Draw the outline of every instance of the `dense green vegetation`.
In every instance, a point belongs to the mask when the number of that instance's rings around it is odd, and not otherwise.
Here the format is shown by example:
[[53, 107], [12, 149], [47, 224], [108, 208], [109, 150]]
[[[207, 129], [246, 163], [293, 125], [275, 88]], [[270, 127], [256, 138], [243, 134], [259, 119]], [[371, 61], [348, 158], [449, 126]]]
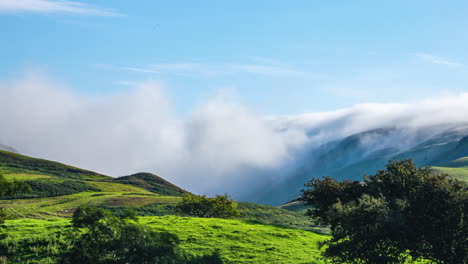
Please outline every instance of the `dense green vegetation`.
[[237, 208], [237, 202], [234, 202], [227, 194], [223, 195], [217, 195], [213, 198], [206, 197], [205, 195], [200, 196], [191, 194], [185, 194], [181, 202], [177, 204], [174, 211], [178, 214], [185, 216], [203, 217], [210, 218], [216, 217], [217, 218], [224, 218], [226, 219], [241, 216]]
[[309, 189], [304, 190], [301, 199], [311, 206], [307, 214], [330, 226], [332, 239], [326, 242], [325, 256], [338, 263], [348, 262], [369, 263], [400, 263], [409, 258], [416, 259], [427, 259], [442, 263], [464, 264], [468, 262], [468, 229], [466, 212], [468, 212], [468, 184], [452, 178], [445, 174], [435, 174], [431, 168], [417, 168], [411, 160], [389, 162], [385, 170], [380, 170], [374, 175], [364, 177], [364, 182], [353, 181], [336, 181], [332, 178], [314, 179], [306, 185]]

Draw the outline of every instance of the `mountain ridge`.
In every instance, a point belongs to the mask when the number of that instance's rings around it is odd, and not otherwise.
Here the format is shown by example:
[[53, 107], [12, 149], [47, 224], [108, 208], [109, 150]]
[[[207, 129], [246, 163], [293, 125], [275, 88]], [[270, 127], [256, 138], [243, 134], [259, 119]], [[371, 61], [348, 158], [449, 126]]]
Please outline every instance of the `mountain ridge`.
[[298, 197], [305, 183], [313, 178], [320, 178], [324, 176], [329, 176], [341, 180], [347, 179], [352, 180], [361, 180], [363, 175], [375, 174], [379, 169], [383, 169], [389, 160], [413, 159], [418, 166], [431, 166], [438, 167], [440, 172], [445, 172], [456, 175], [460, 179], [464, 179], [465, 172], [461, 170], [444, 169], [443, 166], [450, 166], [450, 162], [468, 156], [468, 128], [465, 123], [458, 126], [448, 126], [445, 130], [442, 126], [421, 128], [417, 130], [401, 129], [390, 127], [370, 130], [357, 133], [321, 145], [310, 150], [305, 162], [290, 175], [285, 177], [283, 181], [275, 185], [271, 185], [260, 192], [256, 192], [248, 198], [254, 202], [277, 205], [281, 205]]

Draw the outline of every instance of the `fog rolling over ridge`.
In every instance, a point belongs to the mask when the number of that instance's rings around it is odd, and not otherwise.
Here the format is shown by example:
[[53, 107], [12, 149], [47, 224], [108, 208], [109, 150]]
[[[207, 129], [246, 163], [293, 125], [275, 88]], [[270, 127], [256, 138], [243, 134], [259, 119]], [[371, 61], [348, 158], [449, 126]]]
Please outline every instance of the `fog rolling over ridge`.
[[[241, 200], [266, 200], [252, 196], [260, 189], [276, 190], [311, 166], [333, 166], [332, 162], [336, 159], [346, 166], [370, 156], [397, 155], [431, 139], [444, 141], [443, 136], [454, 133], [447, 141], [463, 136], [468, 120], [468, 93], [434, 99], [426, 99], [410, 104], [364, 104], [332, 112], [316, 113], [292, 116], [260, 116], [244, 106], [222, 97], [215, 97], [194, 110], [183, 120], [176, 117], [169, 98], [159, 84], [154, 82], [144, 82], [132, 89], [111, 95], [87, 96], [77, 94], [39, 74], [29, 74], [13, 82], [0, 82], [0, 144], [11, 146], [23, 154], [62, 162], [114, 176], [120, 176], [142, 171], [154, 173], [190, 191], [209, 194], [226, 192]], [[354, 144], [351, 136], [357, 134], [359, 144]], [[288, 190], [295, 189], [298, 183], [293, 183]], [[346, 144], [353, 144], [352, 151], [347, 149]], [[328, 152], [336, 148], [336, 157]], [[295, 195], [287, 193], [283, 198]], [[327, 172], [316, 169], [315, 173]], [[267, 192], [261, 195], [275, 195]]]

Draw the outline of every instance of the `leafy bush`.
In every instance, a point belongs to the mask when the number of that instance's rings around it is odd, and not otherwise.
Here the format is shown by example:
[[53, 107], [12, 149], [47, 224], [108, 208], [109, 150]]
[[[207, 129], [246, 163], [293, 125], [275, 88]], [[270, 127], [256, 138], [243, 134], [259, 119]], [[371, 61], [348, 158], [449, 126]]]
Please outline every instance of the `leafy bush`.
[[227, 194], [223, 195], [218, 195], [214, 198], [209, 198], [204, 195], [203, 196], [199, 196], [191, 194], [184, 194], [183, 199], [175, 208], [176, 212], [182, 215], [210, 218], [212, 217], [219, 218], [232, 218], [240, 216], [240, 214], [237, 208], [237, 203], [232, 200]]
[[311, 217], [318, 218], [324, 223], [330, 225], [333, 238], [326, 243], [325, 255], [340, 263], [346, 262], [367, 263], [402, 263], [406, 258], [419, 259], [423, 258], [441, 263], [468, 263], [468, 227], [467, 223], [468, 201], [468, 184], [451, 178], [444, 174], [434, 174], [430, 168], [417, 168], [411, 160], [391, 161], [384, 170], [380, 170], [375, 175], [364, 177], [364, 183], [346, 181], [338, 182], [330, 178], [314, 179], [305, 185], [310, 189], [303, 190], [302, 201], [314, 207], [307, 212]]
[[68, 195], [85, 191], [99, 191], [99, 189], [89, 186], [84, 183], [80, 181], [67, 180], [65, 181], [59, 181], [37, 180], [32, 181], [25, 181], [24, 183], [29, 185], [31, 187], [31, 191], [26, 193], [24, 192], [19, 192], [12, 197], [7, 198], [29, 198], [50, 197]]
[[186, 256], [181, 252], [178, 246], [179, 240], [177, 236], [168, 232], [156, 232], [150, 229], [146, 226], [129, 221], [129, 217], [136, 221], [135, 215], [130, 212], [120, 218], [105, 209], [95, 207], [81, 206], [75, 211], [72, 222], [75, 228], [85, 230], [77, 230], [73, 239], [74, 243], [63, 255], [60, 262], [72, 264], [79, 263], [111, 264], [126, 263], [130, 264], [177, 263], [193, 263], [208, 264], [223, 263], [218, 254], [198, 257]]

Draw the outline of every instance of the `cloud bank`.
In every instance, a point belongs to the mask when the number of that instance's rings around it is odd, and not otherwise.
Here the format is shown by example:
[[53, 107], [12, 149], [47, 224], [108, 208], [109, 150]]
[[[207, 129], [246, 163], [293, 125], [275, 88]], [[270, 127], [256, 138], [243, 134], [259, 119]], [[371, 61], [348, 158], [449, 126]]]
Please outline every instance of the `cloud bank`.
[[142, 171], [155, 173], [191, 191], [210, 194], [228, 192], [239, 198], [266, 182], [280, 182], [300, 162], [304, 152], [309, 152], [321, 144], [359, 132], [382, 127], [395, 127], [405, 129], [431, 127], [437, 133], [437, 125], [468, 123], [468, 94], [420, 101], [413, 104], [364, 104], [332, 112], [316, 113], [293, 116], [283, 116], [265, 117], [257, 115], [246, 107], [218, 95], [190, 113], [183, 121], [175, 116], [173, 106], [161, 86], [155, 82], [144, 82], [127, 91], [104, 96], [83, 96], [52, 81], [40, 74], [28, 74], [19, 80], [0, 84], [0, 144], [10, 145], [24, 154], [63, 162], [114, 176], [120, 176]]

